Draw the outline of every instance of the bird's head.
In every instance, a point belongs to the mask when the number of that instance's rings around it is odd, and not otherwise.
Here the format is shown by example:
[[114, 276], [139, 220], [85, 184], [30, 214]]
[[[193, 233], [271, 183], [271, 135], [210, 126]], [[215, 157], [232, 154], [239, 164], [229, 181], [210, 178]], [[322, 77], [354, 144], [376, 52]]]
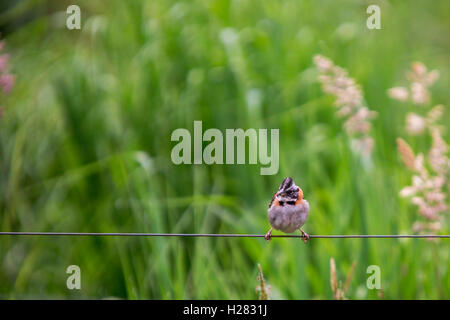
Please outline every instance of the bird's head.
[[277, 198], [280, 203], [289, 203], [297, 201], [297, 199], [302, 199], [303, 197], [303, 193], [301, 189], [295, 184], [292, 178], [288, 177], [283, 180], [277, 193]]

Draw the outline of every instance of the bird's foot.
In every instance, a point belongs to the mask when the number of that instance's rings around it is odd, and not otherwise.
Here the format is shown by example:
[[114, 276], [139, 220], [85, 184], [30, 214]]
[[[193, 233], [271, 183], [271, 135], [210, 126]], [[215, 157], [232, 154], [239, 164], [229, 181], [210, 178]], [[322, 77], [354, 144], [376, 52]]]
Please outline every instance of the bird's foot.
[[267, 242], [269, 242], [271, 240], [272, 236], [271, 231], [272, 233], [272, 227], [266, 234], [264, 237]]
[[310, 238], [310, 236], [300, 228], [300, 230], [302, 234], [302, 238], [304, 242], [304, 243], [308, 243], [307, 242]]

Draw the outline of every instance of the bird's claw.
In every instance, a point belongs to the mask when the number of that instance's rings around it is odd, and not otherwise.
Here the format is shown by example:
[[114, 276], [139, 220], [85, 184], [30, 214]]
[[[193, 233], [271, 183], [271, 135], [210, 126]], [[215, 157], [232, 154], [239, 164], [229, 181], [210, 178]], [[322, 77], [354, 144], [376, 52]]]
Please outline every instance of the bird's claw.
[[305, 244], [306, 242], [307, 244], [307, 242], [310, 238], [310, 236], [305, 232], [301, 229], [300, 230], [302, 234], [302, 238]]
[[267, 242], [269, 242], [271, 240], [272, 236], [271, 231], [272, 233], [272, 229], [270, 229], [266, 234], [264, 237]]

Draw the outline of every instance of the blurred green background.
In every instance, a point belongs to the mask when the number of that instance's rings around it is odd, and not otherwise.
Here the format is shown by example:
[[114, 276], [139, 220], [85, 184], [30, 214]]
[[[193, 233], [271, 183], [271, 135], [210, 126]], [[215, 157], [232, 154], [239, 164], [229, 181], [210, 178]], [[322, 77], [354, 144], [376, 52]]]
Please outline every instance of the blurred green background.
[[[442, 74], [432, 89], [433, 103], [449, 104], [449, 1], [344, 1], [306, 0], [272, 1], [245, 0], [143, 1], [132, 0], [38, 1], [3, 1], [0, 23], [17, 84], [3, 103], [5, 112], [0, 120], [0, 231], [247, 233], [264, 233], [268, 230], [267, 205], [284, 177], [292, 176], [310, 202], [311, 214], [303, 229], [310, 234], [389, 234], [412, 233], [412, 225], [418, 217], [417, 208], [397, 195], [410, 182], [411, 176], [397, 154], [395, 138], [406, 137], [404, 115], [415, 107], [389, 99], [385, 91], [392, 86], [405, 84], [404, 74], [412, 61], [421, 61]], [[348, 295], [349, 299], [419, 299], [450, 298], [449, 241], [377, 239], [311, 240], [306, 246], [300, 239], [275, 239], [267, 244], [264, 239], [222, 238], [65, 238], [1, 236], [0, 241], [0, 298], [76, 298], [181, 299], [257, 299], [257, 263], [261, 263], [273, 299], [332, 299], [329, 258], [335, 257], [339, 276], [343, 280], [354, 260], [357, 265]], [[171, 160], [171, 132], [178, 127], [193, 131], [193, 120], [203, 120], [203, 128], [280, 128], [280, 169], [277, 175], [261, 177], [258, 165], [174, 165]], [[333, 97], [322, 94], [312, 60], [315, 53], [329, 56], [361, 84], [368, 107], [378, 112], [372, 131], [375, 143], [370, 166], [364, 165], [353, 152], [333, 105]], [[71, 3], [81, 6], [81, 30], [69, 30], [65, 27], [66, 9]], [[380, 265], [383, 295], [366, 287], [368, 265]], [[366, 29], [366, 7], [371, 4], [380, 5], [382, 30]], [[73, 263], [81, 267], [82, 290], [68, 290], [66, 268]], [[431, 143], [427, 138], [406, 138], [415, 150], [426, 151]], [[441, 233], [449, 233], [448, 222]], [[449, 123], [448, 111], [444, 122]]]

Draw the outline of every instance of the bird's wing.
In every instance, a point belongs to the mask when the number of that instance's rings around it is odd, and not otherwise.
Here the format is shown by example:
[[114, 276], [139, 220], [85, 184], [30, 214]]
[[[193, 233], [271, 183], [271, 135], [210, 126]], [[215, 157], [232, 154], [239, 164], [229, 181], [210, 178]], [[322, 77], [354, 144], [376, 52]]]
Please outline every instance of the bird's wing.
[[278, 193], [277, 191], [273, 196], [271, 201], [269, 205], [269, 209], [271, 207], [274, 201], [276, 196]]

